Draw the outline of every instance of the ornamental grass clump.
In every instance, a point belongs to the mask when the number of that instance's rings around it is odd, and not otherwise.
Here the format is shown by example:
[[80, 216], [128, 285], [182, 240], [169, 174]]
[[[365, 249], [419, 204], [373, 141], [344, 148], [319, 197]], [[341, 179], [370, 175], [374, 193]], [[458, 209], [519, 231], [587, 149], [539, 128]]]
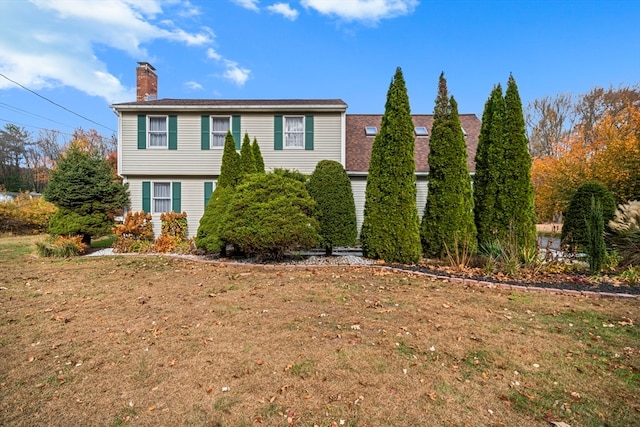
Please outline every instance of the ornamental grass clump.
[[640, 266], [640, 201], [631, 201], [627, 203], [619, 206], [614, 217], [609, 223], [610, 232], [607, 236], [610, 245], [617, 251], [621, 258], [620, 265], [625, 266]]
[[75, 236], [50, 236], [43, 242], [36, 243], [36, 249], [39, 256], [46, 257], [51, 257], [66, 258], [85, 254], [88, 247], [82, 240], [82, 235], [77, 235]]

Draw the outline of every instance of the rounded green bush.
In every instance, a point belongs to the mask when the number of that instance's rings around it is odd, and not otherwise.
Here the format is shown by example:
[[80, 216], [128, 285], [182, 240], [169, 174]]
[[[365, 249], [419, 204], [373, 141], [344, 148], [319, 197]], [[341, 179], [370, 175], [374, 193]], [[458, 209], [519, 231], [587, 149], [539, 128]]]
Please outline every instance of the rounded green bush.
[[357, 225], [354, 199], [350, 181], [344, 168], [340, 163], [332, 160], [323, 160], [318, 163], [307, 184], [307, 188], [316, 203], [315, 216], [319, 224], [320, 245], [326, 250], [327, 255], [331, 255], [333, 246], [352, 246], [356, 244], [357, 230]]
[[275, 174], [252, 174], [246, 176], [241, 184], [237, 186], [220, 232], [221, 239], [248, 255], [253, 255], [263, 259], [280, 259], [287, 251], [315, 247], [318, 237], [317, 221], [313, 216], [315, 203], [302, 182]]

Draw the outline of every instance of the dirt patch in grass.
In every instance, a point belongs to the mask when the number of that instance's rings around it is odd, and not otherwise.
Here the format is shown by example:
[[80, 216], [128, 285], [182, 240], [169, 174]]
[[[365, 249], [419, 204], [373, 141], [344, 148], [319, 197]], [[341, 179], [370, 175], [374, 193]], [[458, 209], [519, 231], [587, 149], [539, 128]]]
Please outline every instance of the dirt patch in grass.
[[[126, 256], [49, 260], [22, 253], [8, 262], [0, 258], [0, 337], [0, 426], [136, 425], [233, 426], [414, 426], [419, 425], [486, 426], [493, 425], [546, 426], [551, 419], [581, 426], [632, 426], [640, 416], [640, 332], [640, 301], [595, 299], [470, 287], [372, 267], [311, 267], [234, 265], [157, 256]], [[9, 243], [0, 238], [0, 251]]]

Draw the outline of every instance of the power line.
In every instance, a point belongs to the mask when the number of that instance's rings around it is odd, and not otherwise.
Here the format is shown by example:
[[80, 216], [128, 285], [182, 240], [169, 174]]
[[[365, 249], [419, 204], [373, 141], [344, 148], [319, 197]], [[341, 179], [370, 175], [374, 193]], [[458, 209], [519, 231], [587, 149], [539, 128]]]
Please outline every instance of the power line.
[[19, 113], [36, 118], [39, 118], [53, 122], [66, 127], [73, 128], [75, 127], [70, 125], [69, 125], [37, 114], [33, 113], [5, 103], [0, 101], [0, 105], [6, 108], [15, 112]]
[[62, 132], [58, 130], [46, 128], [43, 128], [23, 123], [8, 120], [0, 118], [0, 121], [17, 125], [24, 126], [31, 128], [47, 131], [55, 132], [59, 134], [68, 136], [73, 137], [73, 134]]
[[0, 73], [0, 76], [26, 90], [62, 109], [90, 122], [109, 130], [113, 132], [117, 132], [117, 131], [109, 127], [92, 120], [63, 106], [48, 98], [30, 89]]

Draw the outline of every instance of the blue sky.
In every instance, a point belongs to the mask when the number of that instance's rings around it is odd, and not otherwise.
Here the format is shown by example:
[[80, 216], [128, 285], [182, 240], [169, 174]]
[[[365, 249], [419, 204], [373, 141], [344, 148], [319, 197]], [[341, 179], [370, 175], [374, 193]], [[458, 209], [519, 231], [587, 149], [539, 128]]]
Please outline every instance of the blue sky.
[[[0, 127], [12, 121], [37, 135], [39, 129], [56, 129], [69, 135], [76, 127], [93, 128], [107, 136], [117, 129], [117, 118], [108, 105], [135, 100], [135, 69], [137, 61], [147, 61], [156, 67], [159, 78], [159, 98], [268, 99], [303, 98], [341, 98], [349, 105], [348, 113], [382, 113], [389, 84], [397, 66], [403, 69], [413, 113], [432, 114], [439, 73], [444, 71], [450, 93], [456, 97], [460, 112], [482, 115], [483, 106], [494, 84], [505, 84], [510, 73], [516, 78], [524, 105], [536, 98], [563, 93], [582, 94], [597, 86], [605, 87], [640, 84], [640, 0], [449, 0], [210, 0], [0, 0]], [[64, 110], [14, 83], [15, 82], [72, 111]]]

